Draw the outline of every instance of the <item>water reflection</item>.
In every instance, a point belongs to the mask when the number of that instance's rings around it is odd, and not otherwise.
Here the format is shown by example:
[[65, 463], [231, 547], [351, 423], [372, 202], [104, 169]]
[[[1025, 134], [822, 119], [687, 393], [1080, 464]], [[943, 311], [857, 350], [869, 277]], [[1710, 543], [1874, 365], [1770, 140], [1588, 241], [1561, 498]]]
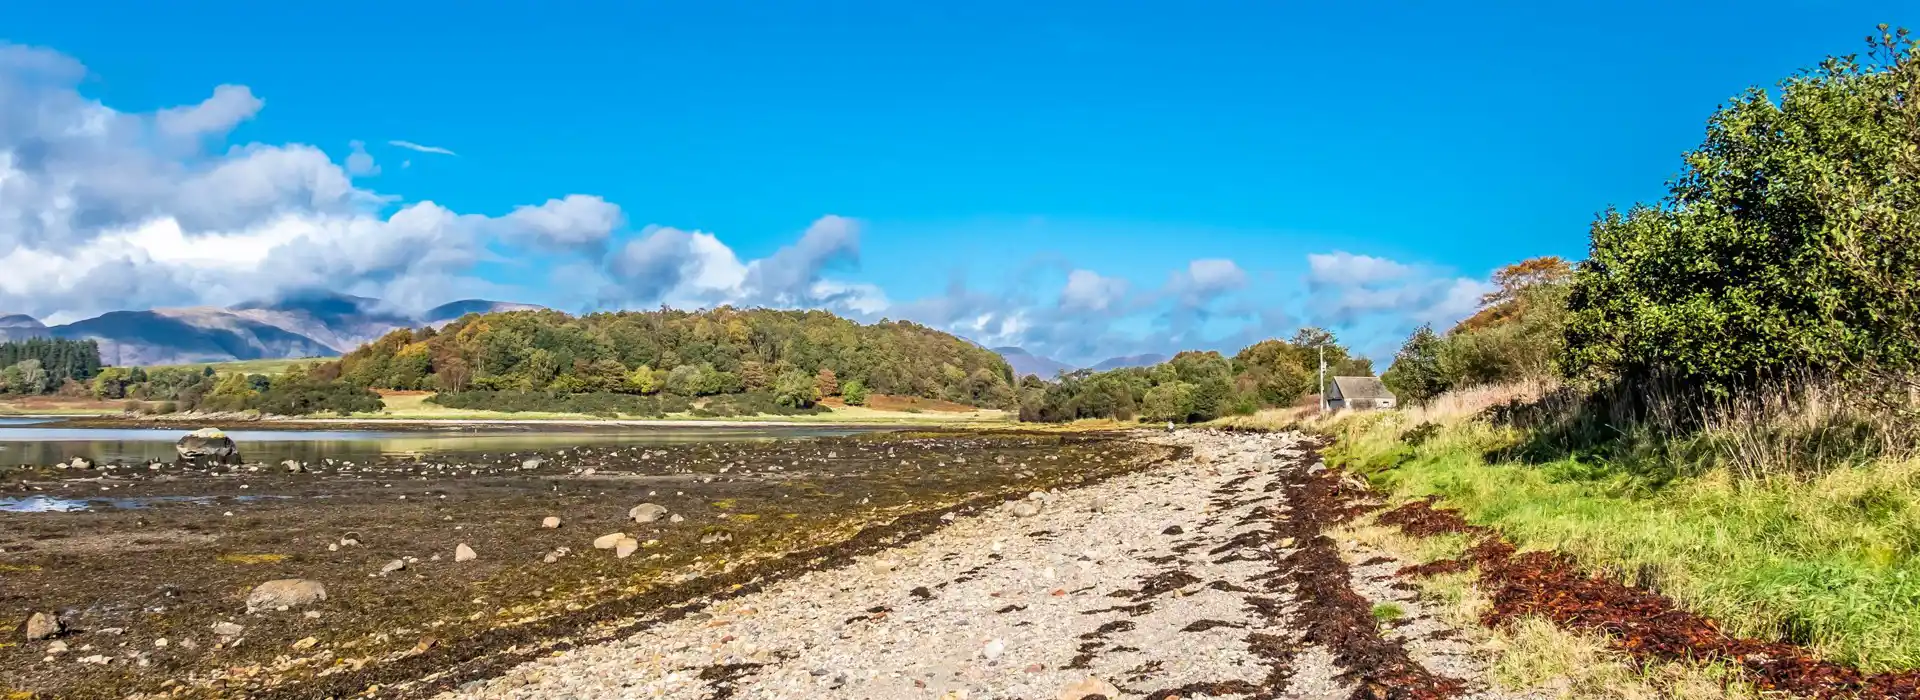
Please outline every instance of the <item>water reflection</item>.
[[[283, 460], [368, 459], [387, 454], [475, 453], [551, 450], [583, 445], [658, 444], [715, 441], [764, 440], [853, 434], [868, 431], [862, 428], [781, 426], [760, 428], [640, 427], [585, 431], [529, 431], [495, 430], [432, 432], [399, 432], [331, 430], [287, 431], [227, 430], [249, 462], [274, 463]], [[16, 419], [0, 419], [0, 464], [50, 464], [82, 457], [101, 463], [140, 463], [150, 459], [171, 460], [175, 455], [173, 443], [190, 431], [179, 429], [69, 428], [37, 426], [48, 419]]]
[[234, 502], [241, 503], [266, 499], [285, 499], [289, 496], [258, 495], [234, 496], [158, 496], [115, 498], [67, 498], [38, 495], [25, 497], [0, 497], [0, 512], [36, 513], [73, 512], [108, 509], [141, 509], [170, 504], [212, 505], [217, 502]]

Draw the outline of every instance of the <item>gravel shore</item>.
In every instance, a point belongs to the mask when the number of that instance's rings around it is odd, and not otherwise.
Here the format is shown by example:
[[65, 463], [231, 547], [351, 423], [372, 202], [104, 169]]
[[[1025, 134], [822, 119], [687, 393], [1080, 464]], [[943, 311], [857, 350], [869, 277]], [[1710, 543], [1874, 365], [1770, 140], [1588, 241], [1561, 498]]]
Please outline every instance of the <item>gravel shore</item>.
[[[620, 640], [566, 651], [460, 687], [443, 698], [929, 698], [984, 698], [1491, 697], [1477, 681], [1484, 669], [1468, 648], [1434, 648], [1450, 631], [1422, 614], [1412, 597], [1381, 584], [1385, 563], [1350, 569], [1340, 557], [1369, 556], [1302, 528], [1318, 528], [1323, 519], [1297, 516], [1303, 499], [1341, 486], [1318, 462], [1307, 439], [1293, 434], [1238, 434], [1196, 430], [1148, 438], [1193, 447], [1193, 458], [1072, 490], [1040, 494], [988, 513], [963, 516], [925, 539], [835, 568], [807, 573]], [[1402, 633], [1350, 621], [1354, 610], [1397, 596], [1416, 621]], [[1309, 581], [1327, 590], [1299, 591]]]

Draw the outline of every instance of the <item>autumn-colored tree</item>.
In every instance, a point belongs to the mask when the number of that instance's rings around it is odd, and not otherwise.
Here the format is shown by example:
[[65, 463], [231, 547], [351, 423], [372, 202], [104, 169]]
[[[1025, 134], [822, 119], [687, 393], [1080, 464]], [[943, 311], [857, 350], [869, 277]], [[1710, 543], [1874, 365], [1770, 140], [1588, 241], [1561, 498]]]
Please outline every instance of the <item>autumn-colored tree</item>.
[[1494, 273], [1493, 280], [1495, 290], [1484, 295], [1480, 301], [1480, 308], [1475, 314], [1456, 324], [1456, 329], [1466, 331], [1485, 329], [1508, 322], [1523, 315], [1529, 310], [1525, 305], [1531, 300], [1537, 299], [1537, 295], [1529, 295], [1528, 290], [1545, 287], [1566, 287], [1573, 279], [1573, 269], [1570, 263], [1558, 256], [1545, 256], [1527, 259], [1504, 267]]

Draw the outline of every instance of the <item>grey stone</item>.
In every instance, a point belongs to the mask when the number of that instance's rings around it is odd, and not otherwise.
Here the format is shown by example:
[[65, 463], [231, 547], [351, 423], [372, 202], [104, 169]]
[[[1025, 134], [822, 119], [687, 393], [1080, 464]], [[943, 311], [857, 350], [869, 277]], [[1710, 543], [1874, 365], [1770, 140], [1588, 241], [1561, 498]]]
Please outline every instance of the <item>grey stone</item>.
[[668, 509], [660, 505], [649, 503], [644, 503], [631, 508], [628, 516], [637, 523], [648, 523], [653, 522], [668, 514]]
[[317, 581], [305, 579], [282, 579], [265, 582], [255, 587], [246, 598], [247, 612], [254, 612], [259, 610], [297, 607], [327, 600], [327, 593], [324, 585]]

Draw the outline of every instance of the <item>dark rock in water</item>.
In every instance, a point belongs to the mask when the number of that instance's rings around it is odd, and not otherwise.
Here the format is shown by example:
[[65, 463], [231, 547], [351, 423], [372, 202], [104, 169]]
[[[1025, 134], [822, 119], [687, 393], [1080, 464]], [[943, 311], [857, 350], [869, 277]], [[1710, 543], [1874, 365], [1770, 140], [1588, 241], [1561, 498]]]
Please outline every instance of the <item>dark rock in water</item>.
[[218, 428], [203, 428], [180, 438], [176, 444], [177, 462], [181, 464], [202, 467], [213, 465], [238, 465], [242, 461], [236, 443]]

